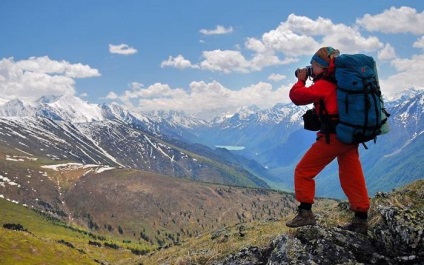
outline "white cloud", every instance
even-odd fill
[[[109,52],[113,54],[127,55],[131,55],[137,53],[137,51],[135,48],[131,47],[130,47],[126,44],[115,45],[109,44]]]
[[[203,51],[201,62],[197,65],[203,70],[226,73],[250,73],[254,71],[259,71],[265,67],[292,63],[298,61],[301,56],[310,56],[319,48],[323,46],[332,46],[338,49],[343,53],[355,53],[378,52],[378,60],[392,60],[391,65],[398,73],[385,80],[380,80],[385,95],[391,95],[409,87],[422,88],[424,81],[417,73],[424,71],[420,66],[424,64],[422,56],[416,56],[409,60],[404,60],[397,58],[395,48],[389,43],[384,44],[375,36],[362,33],[363,28],[353,25],[337,24],[328,19],[320,17],[314,20],[307,17],[292,14],[276,28],[266,32],[258,38],[251,37],[246,39],[244,45],[232,50],[215,50]],[[225,87],[216,81],[210,82],[191,82],[189,91],[181,89],[173,89],[163,84],[156,84],[140,91],[128,91],[120,97],[125,100],[130,94],[138,103],[131,106],[138,106],[139,110],[173,109],[186,111],[192,114],[234,111],[238,108],[248,105],[256,105],[262,107],[270,107],[279,102],[289,102],[287,96],[291,85],[284,85],[277,89],[267,82],[259,82],[253,85],[236,91]],[[162,62],[162,67],[167,66],[186,68],[196,65],[180,55]],[[283,74],[270,74],[267,79],[274,81],[280,81],[288,78]],[[415,42],[414,47],[422,48],[424,40],[421,38]],[[365,24],[365,19],[357,21]],[[410,71],[411,67],[415,71]]]
[[[287,78],[287,76],[280,74],[276,74],[274,73],[270,75],[269,74],[268,79],[274,81],[279,81],[283,80]]]
[[[366,14],[363,18],[357,19],[356,23],[369,31],[378,31],[386,33],[404,33],[409,32],[413,34],[419,35],[424,34],[424,12],[418,13],[416,9],[409,7],[403,6],[399,8],[393,7],[392,6],[389,10],[385,10],[383,13],[375,15]]]
[[[378,59],[383,60],[388,60],[395,59],[396,57],[396,53],[394,47],[389,44],[386,44],[383,49],[381,49],[378,53]]]
[[[3,58],[0,62],[0,94],[2,98],[8,100],[16,98],[30,101],[35,100],[42,96],[50,95],[75,94],[75,89],[74,87],[76,78],[84,78],[100,76],[99,70],[91,68],[87,65],[78,64],[72,64],[66,61],[60,61],[52,60],[46,56],[44,57],[31,57],[26,60],[15,61],[14,58]]]
[[[264,43],[261,41],[257,39],[253,38],[248,38],[246,42],[245,43],[245,47],[248,49],[253,51],[257,53],[266,53],[268,50]]]
[[[157,83],[145,88],[128,90],[118,97],[123,104],[128,108],[137,111],[146,111],[162,109],[163,110],[183,110],[188,113],[196,115],[203,115],[203,118],[210,118],[217,114],[229,111],[234,111],[243,106],[250,105],[256,105],[260,107],[271,107],[280,102],[287,102],[289,87],[282,87],[276,90],[273,89],[271,84],[262,82],[241,89],[237,91],[226,88],[218,82],[214,81],[207,83],[203,81],[190,82],[190,90],[188,91],[178,88],[173,89],[166,84]]]
[[[412,88],[419,89],[424,89],[424,76],[419,73],[424,73],[424,54],[414,56],[410,59],[396,59],[391,62],[392,66],[396,69],[397,73],[390,76],[385,80],[380,80],[380,84],[386,96],[393,96],[406,89]]]
[[[181,69],[196,68],[203,70],[228,74],[233,73],[250,73],[254,71],[259,71],[266,67],[294,63],[304,56],[310,56],[319,48],[325,46],[332,46],[338,49],[343,53],[376,53],[379,60],[389,61],[390,65],[397,73],[384,80],[380,80],[385,96],[393,95],[402,90],[412,87],[423,90],[424,78],[419,73],[424,72],[424,55],[413,56],[409,59],[400,59],[391,43],[384,44],[378,37],[363,31],[381,31],[390,33],[409,32],[416,34],[422,33],[422,29],[414,29],[423,22],[422,13],[418,14],[415,9],[402,7],[397,9],[392,8],[374,16],[366,15],[353,25],[335,23],[329,19],[320,17],[316,19],[291,14],[274,29],[268,31],[257,37],[250,37],[242,44],[235,44],[233,49],[224,50],[220,49],[203,51],[200,63],[194,63],[186,59],[181,54],[175,57],[170,56],[167,60],[162,61],[161,67],[173,67]],[[270,107],[280,102],[289,102],[287,96],[291,85],[284,85],[279,88],[273,88],[270,83],[262,82],[237,90],[226,88],[217,81],[210,82],[199,81],[191,83],[189,89],[173,88],[166,84],[157,83],[148,87],[133,87],[117,97],[129,107],[137,108],[138,111],[164,109],[183,110],[192,114],[207,113],[211,115],[219,112],[234,111],[242,106],[251,105],[256,105],[260,107]],[[224,34],[230,30],[218,26],[213,30],[201,30],[202,34]],[[284,74],[270,74],[267,80],[279,81],[287,78]],[[416,48],[424,48],[424,37],[420,37],[412,46]],[[400,21],[390,32],[385,26],[394,24],[386,21]]]
[[[424,36],[421,36],[418,40],[413,43],[413,47],[418,48],[424,49]]]
[[[201,29],[200,32],[201,33],[205,35],[215,35],[228,34],[233,32],[233,28],[231,27],[227,28],[223,27],[225,26],[217,25],[215,29],[210,30],[206,29]]]
[[[285,22],[282,22],[277,28],[265,33],[259,38],[248,37],[243,47],[236,50],[222,50],[218,49],[209,51],[203,51],[202,56],[203,60],[198,64],[202,70],[207,70],[217,72],[222,72],[227,74],[235,72],[242,73],[249,73],[253,71],[259,71],[266,67],[292,63],[297,61],[299,56],[310,55],[323,46],[332,46],[338,49],[343,53],[351,53],[367,51],[376,51],[384,46],[376,36],[363,36],[359,31],[358,27],[352,27],[341,24],[334,24],[331,20],[320,17],[314,20],[304,16],[298,16],[294,14],[290,14]],[[174,58],[169,56],[168,60],[162,62],[161,67],[170,66],[182,69],[196,66],[186,59],[181,55]],[[222,28],[217,27],[215,31],[209,31],[203,30],[204,33],[218,32],[219,28],[222,32]],[[245,54],[254,52],[248,56]]]
[[[199,68],[199,66],[195,65],[193,65],[190,61],[185,59],[182,55],[179,55],[176,57],[169,56],[168,60],[164,61],[162,61],[161,66],[162,68],[167,67],[174,67],[179,69],[192,68]]]
[[[141,83],[137,82],[132,82],[130,85],[131,88],[134,89],[140,89],[144,87],[145,86]]]
[[[296,33],[297,30],[302,28],[304,24],[306,29],[312,24],[314,24],[314,22],[308,18],[296,16],[292,14],[290,14],[286,22],[282,22],[277,28],[263,34],[261,40],[256,40],[261,42],[267,51],[269,50],[281,53],[287,56],[297,56],[301,55],[310,54],[319,47],[319,43],[311,36],[302,32]]]
[[[68,77],[75,78],[82,78],[96,76],[100,76],[100,75],[97,69],[92,69],[87,65],[83,65],[79,63],[72,64],[63,60],[61,61],[51,60],[49,57],[45,56],[43,57],[31,57],[27,60],[23,60],[15,62],[13,58],[5,59],[3,60],[8,60],[14,64],[14,68],[18,70],[42,73],[51,74],[62,74]]]
[[[106,99],[110,99],[113,100],[118,99],[118,95],[114,92],[109,92],[109,93],[106,97]]]
[[[250,64],[245,58],[240,51],[226,50],[214,50],[212,51],[204,51],[202,55],[205,60],[200,63],[201,69],[213,71],[218,71],[222,72],[227,73],[235,72],[248,73],[250,68]]]
[[[235,50],[214,50],[212,51],[204,51],[202,55],[204,60],[200,63],[200,68],[203,70],[207,70],[215,72],[222,72],[226,74],[235,73],[249,73],[253,71],[259,71],[267,66],[274,65],[278,65],[291,63],[298,60],[294,58],[287,58],[283,61],[278,58],[272,51],[270,52],[257,53],[249,60],[245,58],[241,51]]]
[[[284,61],[281,61],[273,52],[268,52],[264,53],[256,53],[250,62],[250,66],[251,70],[255,71],[259,71],[263,68],[272,65],[276,65],[287,64],[294,61],[289,58]]]
[[[341,24],[334,24],[330,19],[320,18],[313,20],[307,17],[290,14],[285,22],[281,23],[279,27],[262,35],[262,41],[264,45],[271,48],[276,52],[280,52],[287,56],[292,56],[309,55],[313,53],[322,46],[331,46],[338,49],[343,53],[348,53],[360,51],[371,51],[382,47],[384,45],[375,37],[363,37],[356,27],[352,27]]]

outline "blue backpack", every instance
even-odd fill
[[[372,57],[362,54],[347,55],[347,54],[335,58],[335,76],[337,87],[337,99],[339,114],[339,120],[336,126],[336,135],[339,140],[348,144],[357,144],[361,143],[366,147],[365,142],[372,140],[375,142],[378,135],[388,132],[388,118],[390,114],[386,112],[379,84],[375,61]]]

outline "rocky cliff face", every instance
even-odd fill
[[[401,190],[393,192],[392,194],[380,193],[373,199],[373,205],[371,210],[370,229],[367,235],[358,234],[353,232],[343,230],[335,226],[329,225],[321,218],[317,226],[308,226],[294,230],[293,233],[280,235],[273,240],[267,248],[248,247],[235,254],[228,256],[225,260],[213,264],[219,265],[264,264],[272,265],[287,264],[415,264],[424,264],[424,203],[424,181],[421,180]],[[342,215],[346,208],[342,202],[339,206]]]

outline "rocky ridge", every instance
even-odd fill
[[[370,228],[367,235],[359,234],[341,229],[336,226],[327,224],[324,220],[328,217],[318,216],[318,225],[299,228],[288,234],[278,235],[265,249],[252,246],[244,248],[237,253],[227,256],[224,260],[212,264],[217,265],[229,265],[262,264],[272,265],[283,264],[411,264],[415,265],[424,264],[424,180],[420,180],[405,188],[391,193],[380,193],[375,196],[370,214]],[[345,203],[340,203],[338,208],[345,216],[349,214]]]

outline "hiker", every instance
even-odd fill
[[[293,103],[297,105],[307,105],[313,103],[316,114],[320,116],[321,126],[318,132],[316,141],[304,155],[296,167],[294,174],[295,198],[300,203],[297,216],[285,224],[289,227],[298,227],[317,224],[312,209],[315,193],[315,177],[332,161],[337,158],[339,169],[339,177],[341,186],[347,197],[354,215],[351,222],[340,228],[366,234],[368,227],[367,221],[370,204],[362,167],[359,159],[358,144],[346,144],[337,139],[335,128],[338,113],[336,87],[334,76],[334,58],[339,55],[339,51],[331,47],[321,47],[313,56],[310,63],[312,68],[309,72],[307,68],[297,70],[296,75],[298,80],[291,89],[289,95]],[[309,74],[313,77],[313,82],[309,87],[304,86]]]

